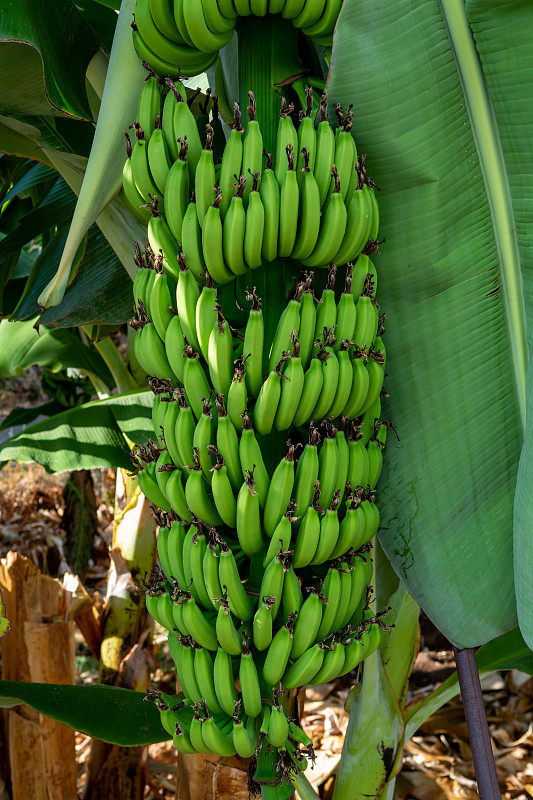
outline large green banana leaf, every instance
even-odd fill
[[[367,154],[367,170],[380,187],[382,255],[376,257],[380,281],[378,299],[387,315],[387,399],[383,412],[396,426],[401,441],[388,443],[378,499],[382,513],[381,542],[398,575],[425,611],[450,640],[460,646],[478,646],[516,625],[518,596],[522,631],[530,646],[533,642],[532,446],[529,428],[517,485],[518,466],[526,428],[527,329],[531,321],[533,90],[533,7],[521,0],[370,0],[345,0],[335,33],[328,84],[329,101],[354,104],[358,152]],[[517,591],[513,579],[513,507],[516,493],[517,505],[515,540]]]

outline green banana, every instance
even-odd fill
[[[322,366],[324,360],[329,355],[322,346],[317,355],[312,358],[309,366],[304,375],[304,386],[301,397],[299,406],[293,419],[293,426],[298,427],[302,425],[312,418],[312,414],[320,396],[323,386],[324,378],[324,374]]]
[[[254,604],[244,588],[240,578],[237,565],[232,552],[225,542],[221,547],[219,570],[220,581],[223,588],[226,588],[228,595],[228,602],[231,610],[237,618],[241,619],[245,622],[253,618],[254,610]]]
[[[136,118],[144,132],[145,136],[148,141],[154,129],[155,117],[160,113],[161,105],[161,90],[159,80],[151,70],[143,82],[139,97]]]
[[[176,102],[173,107],[173,130],[179,137],[186,138],[188,146],[188,155],[187,160],[190,182],[194,183],[197,165],[200,159],[202,150],[202,145],[195,119],[185,97],[173,81],[169,77],[166,81],[168,88],[173,92]]]
[[[314,590],[309,590],[309,595],[303,604],[299,612],[294,625],[293,638],[291,644],[290,657],[294,662],[311,646],[316,638],[322,617],[322,603],[327,601],[324,596]]]
[[[239,443],[239,455],[241,464],[242,476],[245,477],[248,471],[253,471],[254,475],[255,487],[259,495],[260,505],[263,510],[264,507],[270,483],[270,478],[265,466],[261,450],[256,438],[249,415],[245,413],[242,415],[244,424]]]
[[[270,541],[266,554],[263,560],[263,567],[266,567],[279,551],[280,549],[284,552],[288,551],[291,541],[291,537],[292,533],[291,524],[297,521],[297,517],[293,516],[294,502],[295,501],[291,500],[284,515],[282,517],[275,529]]]
[[[311,26],[318,22],[323,12],[326,0],[307,0],[301,12],[293,21],[294,27],[302,28]]]
[[[124,164],[122,176],[122,187],[125,198],[128,204],[139,218],[146,220],[150,219],[150,211],[146,208],[144,199],[137,188],[134,179],[131,159],[132,149],[128,134],[125,132],[127,143],[127,158]]]
[[[346,407],[350,396],[353,380],[353,370],[350,352],[353,345],[352,340],[343,339],[341,343],[341,348],[336,354],[338,362],[338,380],[335,398],[327,413],[328,417],[334,418],[341,415]]]
[[[208,347],[208,362],[209,372],[212,384],[216,393],[226,395],[232,379],[233,373],[233,342],[230,327],[223,315],[220,305],[216,305],[217,320],[211,332]]]
[[[323,586],[323,592],[329,601],[323,612],[322,618],[316,637],[316,641],[322,641],[333,631],[333,624],[335,620],[341,599],[341,582],[339,569],[335,566],[331,566],[327,571]]]
[[[187,504],[191,511],[197,518],[210,525],[217,526],[222,524],[222,519],[218,512],[212,496],[208,493],[207,486],[200,463],[198,452],[198,448],[193,446],[194,459],[185,486],[185,495]]]
[[[228,471],[221,455],[214,445],[209,445],[208,450],[216,456],[217,462],[215,466],[211,468],[213,474],[211,483],[211,487],[216,508],[224,523],[232,528],[236,528],[237,516],[237,506],[231,483],[228,476]]]
[[[195,601],[190,592],[182,590],[183,619],[186,625],[195,641],[208,650],[217,651],[218,645],[214,626],[210,623],[205,613]]]
[[[148,143],[145,138],[144,131],[138,123],[135,123],[133,127],[135,128],[136,138],[135,144],[132,149],[130,158],[132,175],[136,188],[146,203],[151,202],[155,196],[159,195],[159,190],[155,182],[150,169],[148,157]],[[129,140],[127,137],[127,145]]]
[[[295,298],[289,301],[278,322],[269,354],[268,371],[272,372],[278,364],[280,360],[285,352],[290,355],[293,351],[293,342],[292,338],[293,332],[298,336],[300,324],[300,293],[303,288],[301,283],[297,288]]]
[[[217,314],[215,306],[217,300],[216,293],[210,273],[206,270],[205,277],[206,283],[201,290],[196,304],[195,313],[195,329],[198,340],[200,351],[206,362],[208,359],[209,338],[217,320]]]
[[[242,171],[245,174],[258,174],[258,182],[260,179],[262,166],[263,140],[259,123],[256,119],[256,102],[253,92],[248,91],[249,103],[247,110],[249,119],[245,136],[243,142]],[[244,191],[244,202],[247,206],[251,190],[251,184],[248,184]]]
[[[197,282],[201,282],[202,278],[206,271],[203,253],[203,242],[202,231],[198,218],[194,191],[191,197],[191,201],[188,203],[182,223],[182,232],[181,239],[183,252],[187,258],[187,263],[189,268],[196,278]]]
[[[203,4],[197,0],[177,0],[182,3],[184,23],[190,36],[194,46],[199,50],[206,53],[217,51],[225,45],[231,37],[233,32],[233,27],[221,33],[214,33],[208,28],[203,9]]]
[[[242,652],[239,667],[239,679],[241,690],[242,701],[245,713],[250,717],[256,717],[260,714],[262,705],[259,677],[252,653],[249,648],[249,641],[246,633],[243,638]]]
[[[261,183],[259,191],[264,211],[264,224],[261,254],[263,259],[270,262],[277,258],[278,252],[278,240],[280,216],[280,190],[279,185],[272,167],[272,154],[268,153],[264,153],[267,158],[265,169],[263,170]]]
[[[365,352],[356,346],[352,356],[352,368],[353,372],[350,393],[342,414],[349,418],[354,418],[358,416],[368,394],[369,382],[369,374],[365,364]]]
[[[295,447],[289,442],[288,450],[286,456],[280,461],[273,474],[270,483],[263,513],[263,528],[265,533],[268,537],[272,537],[275,529],[285,512],[290,500],[294,484],[294,457]]]
[[[314,294],[312,288],[313,271],[309,273],[304,273],[303,287],[301,288],[300,301],[300,321],[298,333],[300,344],[300,357],[305,371],[308,368],[312,353],[315,339],[314,335],[316,327],[316,308]]]
[[[331,335],[336,334],[337,318],[337,309],[334,288],[337,268],[334,264],[328,270],[328,279],[320,300],[317,304],[316,323],[314,338],[320,342],[324,342],[328,331]],[[333,344],[334,349],[340,349],[335,347],[335,344]]]
[[[233,675],[232,657],[219,646],[215,656],[214,667],[214,684],[219,704],[226,713],[231,716],[233,712],[235,702],[237,698]]]
[[[246,213],[243,198],[244,191],[246,186],[246,176],[241,174],[240,178],[236,177],[237,182],[232,186],[236,189],[224,217],[223,232],[223,253],[225,263],[234,275],[243,275],[246,271],[246,266],[244,258],[244,244],[246,220]]]
[[[166,220],[173,237],[178,241],[182,241],[182,231],[183,221],[189,202],[189,176],[187,164],[187,143],[182,139],[179,153],[177,158],[170,169],[165,187],[165,196],[167,201],[166,210]]]
[[[155,254],[162,254],[163,258],[163,270],[177,283],[179,280],[179,269],[177,265],[177,260],[180,250],[180,246],[174,238],[167,223],[161,213],[160,205],[156,196],[151,205],[151,209],[152,215],[148,223],[148,240]]]
[[[327,95],[324,91],[320,103],[320,109],[321,120],[318,126],[316,138],[316,157],[314,170],[314,174],[320,193],[320,204],[322,209],[326,200],[330,186],[331,169],[334,161],[335,151],[335,134],[328,120],[327,99]]]
[[[305,113],[300,111],[300,124],[298,128],[298,151],[299,155],[297,165],[297,170],[299,185],[302,180],[302,171],[307,167],[312,171],[314,170],[316,155],[316,135],[313,116],[313,91],[312,87],[308,87],[305,92],[306,98],[306,106]],[[306,156],[302,153],[306,149]]]
[[[160,114],[158,113],[155,118],[155,127],[149,139],[147,149],[148,161],[151,174],[160,193],[164,194],[167,179],[172,163],[166,142],[164,133],[160,126]]]
[[[339,532],[339,522],[337,510],[340,500],[340,493],[338,490],[334,495],[320,522],[320,533],[317,548],[311,562],[312,565],[322,564],[330,558],[333,551],[338,540]]]
[[[320,441],[320,435],[317,429],[312,423],[309,428],[309,441],[305,446],[301,455],[298,460],[295,477],[294,486],[294,496],[296,504],[295,516],[302,518],[311,503],[315,492],[315,484],[318,477],[319,466],[318,451],[318,445]]]
[[[197,215],[200,227],[202,227],[205,215],[215,196],[214,186],[216,182],[214,158],[212,149],[213,135],[213,129],[210,125],[206,125],[206,141],[196,168],[195,179],[195,194]]]
[[[288,617],[291,612],[299,612],[303,602],[303,597],[299,578],[296,574],[292,565],[286,573],[284,579],[282,595],[282,617]]]
[[[262,677],[268,686],[274,686],[279,683],[287,665],[290,656],[292,645],[294,621],[297,614],[291,614],[286,622],[277,632],[273,637],[272,641],[268,649],[262,670]]]
[[[324,659],[325,649],[318,643],[313,645],[306,650],[287,668],[282,678],[283,686],[287,689],[296,688],[311,683],[311,679],[318,671],[321,667]]]
[[[223,248],[223,230],[220,207],[223,197],[222,192],[218,189],[213,203],[208,209],[205,216],[202,234],[202,241],[203,257],[207,268],[213,279],[216,283],[224,284],[235,278],[234,274],[229,270],[224,261]]]
[[[264,323],[261,308],[261,302],[253,286],[252,293],[247,289],[246,299],[252,303],[245,331],[243,349],[243,353],[245,357],[244,366],[246,381],[246,387],[251,397],[256,398],[260,391],[263,379],[263,357],[264,335]]]
[[[271,370],[266,380],[262,385],[254,407],[253,416],[254,425],[259,434],[265,435],[271,432],[280,398],[281,394],[281,381],[283,377],[281,372],[281,368],[288,355],[284,353],[279,362],[274,369]]]
[[[320,394],[311,415],[315,419],[320,419],[325,417],[329,414],[329,410],[334,403],[337,391],[340,371],[338,358],[333,349],[333,345],[335,337],[332,338],[328,332],[324,344],[324,358],[322,362],[323,382]]]
[[[253,555],[261,551],[263,547],[263,541],[261,525],[260,512],[259,496],[255,489],[255,483],[253,477],[253,471],[249,471],[240,489],[237,499],[237,521],[236,525],[239,542],[243,551],[249,555]]]
[[[335,104],[335,111],[338,123],[335,135],[335,152],[334,161],[337,169],[340,182],[343,201],[346,201],[352,175],[355,172],[354,167],[357,161],[357,153],[354,139],[351,133],[353,115],[353,111],[349,108],[346,114],[343,113],[341,104]],[[334,187],[334,178],[331,179],[330,186],[330,192]]]
[[[369,377],[369,381],[368,392],[364,402],[361,407],[359,413],[362,414],[373,404],[382,391],[385,372],[386,354],[382,339],[378,336],[375,342],[368,351],[368,360],[366,366]]]
[[[166,331],[175,313],[171,291],[174,287],[172,282],[163,271],[161,264],[161,260],[156,259],[156,263],[155,278],[153,282],[150,294],[150,312],[151,318],[160,337],[165,343],[166,350]]]
[[[200,356],[191,345],[186,345],[184,349],[184,354],[186,358],[184,369],[184,387],[192,409],[197,420],[199,419],[203,409],[203,405],[202,398],[210,396],[211,389],[204,370],[200,362]]]
[[[337,476],[339,465],[339,455],[334,431],[331,424],[326,424],[326,435],[323,441],[318,454],[318,461],[319,465],[318,474],[321,490],[320,500],[324,508],[328,507],[332,501],[335,490],[337,486]]]
[[[287,172],[287,158],[289,153],[298,152],[298,135],[293,123],[290,115],[294,112],[294,106],[292,103],[288,105],[284,97],[281,97],[281,108],[277,134],[274,167],[275,176],[280,188],[284,184]],[[294,172],[294,163],[290,169]],[[296,175],[293,176],[296,182]]]
[[[262,651],[266,650],[269,646],[272,640],[273,633],[272,628],[273,626],[272,613],[276,598],[273,596],[263,596],[259,603],[258,609],[255,614],[253,620],[253,643],[257,650]]]
[[[184,389],[177,388],[175,393],[180,410],[176,422],[176,440],[181,461],[184,465],[189,463],[193,456],[193,445],[195,426],[196,425],[192,409],[187,403]]]
[[[302,260],[310,256],[314,249],[317,242],[320,230],[321,210],[319,188],[311,168],[308,148],[304,147],[301,152],[305,164],[297,173],[297,177],[302,176],[299,180],[299,193],[300,215],[297,234],[291,254],[292,259]]]
[[[284,578],[285,574],[290,568],[290,552],[284,552],[280,550],[274,559],[269,562],[263,574],[259,594],[260,597],[268,597],[272,596],[275,598],[272,610],[272,618],[275,619],[281,604]]]
[[[343,668],[345,660],[345,647],[339,642],[333,643],[328,647],[324,657],[322,665],[315,675],[310,679],[309,683],[317,685],[329,682],[339,675]]]
[[[241,473],[241,467],[239,449],[239,443],[236,431],[224,407],[222,395],[215,394],[215,402],[218,414],[218,424],[216,437],[217,447],[227,466],[229,481],[236,492],[242,484]]]
[[[246,211],[244,243],[244,260],[248,269],[254,269],[260,267],[262,263],[262,252],[264,236],[265,222],[265,211],[259,189],[260,172],[250,172],[252,179],[252,183],[248,198],[248,203]]]
[[[212,414],[210,410],[212,406],[206,398],[202,398],[203,408],[202,413],[196,425],[193,437],[193,451],[196,447],[198,451],[199,462],[206,480],[211,484],[212,478],[211,471],[214,464],[212,456],[209,450],[214,433],[215,427]]]
[[[235,175],[241,175],[242,169],[243,145],[243,135],[244,131],[241,125],[241,116],[238,103],[234,103],[234,119],[230,134],[225,146],[220,171],[219,180],[219,184],[222,195],[220,206],[221,217],[224,217],[229,206],[232,197],[234,193],[233,188]]]
[[[320,483],[316,480],[313,497],[303,516],[294,544],[293,566],[296,568],[301,568],[309,565],[312,561],[316,552],[319,543],[321,528],[320,518],[319,514],[322,510],[319,505],[320,493]]]
[[[288,162],[288,166],[283,175],[284,179],[281,185],[280,198],[280,215],[278,245],[278,257],[287,257],[291,256],[295,243],[298,231],[299,188],[294,165],[293,146],[290,142],[286,147],[286,151]]]
[[[230,655],[237,656],[242,653],[242,638],[239,634],[233,620],[227,599],[227,594],[220,599],[217,615],[216,628],[217,638],[221,647]]]
[[[335,164],[332,164],[331,171],[334,181],[334,188],[329,197],[323,217],[317,242],[310,256],[301,260],[305,266],[316,267],[328,266],[338,250],[338,242],[342,240],[345,232],[347,220],[347,210],[342,196],[339,176]]]
[[[300,356],[299,357],[300,347],[299,341],[293,329],[291,336],[291,340],[293,344],[293,355],[285,362],[285,366],[281,388],[281,393],[279,402],[274,420],[274,427],[280,431],[291,428],[293,420],[298,408],[304,385],[305,376]]]
[[[286,741],[289,733],[289,729],[287,716],[280,704],[277,692],[274,692],[274,702],[271,711],[267,737],[269,743],[274,747],[281,748]]]
[[[353,261],[360,253],[368,241],[372,220],[372,199],[366,184],[354,189],[347,204],[347,220],[345,232],[339,248],[333,257],[337,264],[342,264]]]
[[[234,361],[235,367],[235,371],[228,391],[227,400],[227,413],[237,431],[242,430],[242,415],[246,410],[248,402],[247,387],[245,379],[245,358],[241,356]]]

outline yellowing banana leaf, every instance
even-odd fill
[[[367,153],[367,171],[380,187],[382,254],[375,257],[380,277],[378,299],[386,313],[387,389],[384,417],[393,419],[401,441],[388,443],[378,496],[382,517],[380,541],[401,580],[440,630],[458,646],[477,646],[514,627],[517,618],[513,571],[513,505],[526,420],[527,325],[531,319],[532,179],[531,158],[533,123],[533,14],[530,3],[519,0],[440,0],[345,0],[334,37],[328,84],[329,102],[354,103],[354,131],[359,153]],[[523,635],[531,644],[533,627],[532,464],[529,428],[518,483],[515,541],[517,590]]]

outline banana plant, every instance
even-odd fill
[[[380,190],[381,231],[388,241],[381,243],[379,301],[387,315],[387,409],[399,434],[399,443],[387,446],[379,495],[382,514],[379,540],[401,583],[447,637],[461,649],[504,640],[519,622],[526,653],[532,642],[529,527],[531,501],[527,489],[531,471],[528,376],[530,312],[526,301],[530,260],[527,170],[533,86],[528,47],[533,18],[525,2],[494,2],[489,9],[478,0],[405,3],[344,0],[334,33],[326,84],[330,100],[356,105],[354,128],[359,151],[367,154],[367,167]],[[410,731],[401,702],[414,651],[416,607],[388,575],[381,589],[379,572],[375,586],[384,599],[394,597],[399,621],[392,648],[389,639],[364,667],[362,682],[351,699],[351,719],[336,790],[339,799],[361,786],[361,795],[389,797],[401,758],[401,743]],[[270,18],[258,21],[251,17],[238,22],[238,49],[227,44],[215,72],[216,92],[227,95],[226,116],[236,95],[245,104],[248,87],[261,79],[264,90],[256,92],[262,125],[273,148],[277,113],[273,85],[291,85],[298,96],[302,67],[316,80],[321,52],[291,62],[295,51]],[[278,287],[265,276],[260,284],[271,340],[282,301]],[[373,731],[375,745],[384,740],[393,756],[386,764],[371,761],[372,746],[361,747],[363,730]],[[311,796],[301,775],[297,787],[302,796]],[[275,55],[265,66],[264,52]],[[395,672],[391,653],[401,665]]]

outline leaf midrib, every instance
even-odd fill
[[[443,18],[454,54],[487,192],[498,256],[504,303],[512,353],[516,392],[522,431],[524,435],[526,420],[526,379],[528,363],[528,354],[525,311],[519,255],[511,193],[497,125],[463,0],[439,0]]]

